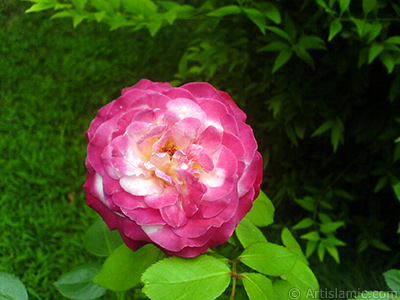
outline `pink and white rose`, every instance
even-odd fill
[[[217,90],[207,83],[191,83],[175,88],[166,83],[156,83],[143,79],[134,86],[123,89],[121,97],[101,108],[86,133],[88,144],[86,163],[88,173],[84,188],[88,204],[101,215],[111,230],[117,229],[127,245],[134,250],[148,243],[153,243],[169,255],[193,257],[205,252],[209,248],[226,242],[232,234],[235,228],[251,208],[253,200],[258,196],[262,177],[262,160],[251,127],[245,123],[246,117],[227,93]]]

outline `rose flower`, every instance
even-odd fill
[[[101,108],[86,133],[88,144],[86,163],[88,172],[84,188],[88,204],[100,214],[111,230],[117,229],[127,246],[135,250],[148,243],[152,243],[163,250],[169,256],[193,257],[205,252],[208,248],[225,243],[232,234],[235,228],[251,208],[253,200],[258,196],[262,177],[262,160],[251,127],[245,123],[246,115],[233,101],[227,93],[217,90],[207,83],[191,83],[175,88],[166,83],[156,83],[143,79],[132,87],[123,89],[121,97]]]

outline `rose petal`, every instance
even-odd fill
[[[192,159],[197,163],[207,172],[209,172],[213,170],[214,166],[213,160],[212,159],[202,147],[198,145],[189,145],[186,150],[189,159]]]
[[[175,112],[181,119],[188,118],[194,118],[200,120],[202,124],[206,118],[205,114],[199,105],[192,101],[188,99],[182,98],[176,98],[178,99],[170,100],[166,105],[166,107],[171,111]]]
[[[161,208],[160,211],[162,217],[167,224],[174,228],[178,228],[181,227],[186,224],[187,220],[186,214],[185,213],[179,203],[175,203],[175,204]]]
[[[153,177],[146,178],[142,175],[138,176],[127,176],[120,179],[120,183],[122,188],[129,193],[133,195],[140,196],[144,196],[162,193],[163,189],[160,180]]]
[[[206,149],[207,153],[211,155],[212,154],[219,148],[222,142],[222,134],[213,126],[208,126],[200,135],[198,140],[197,143],[199,145]]]
[[[121,210],[125,216],[129,217],[132,221],[134,221],[139,225],[165,225],[166,223],[161,216],[160,211],[155,209],[147,208],[139,208],[131,210],[129,209],[121,208]]]
[[[156,195],[152,195],[144,197],[144,202],[150,207],[156,209],[160,209],[171,205],[176,203],[178,199],[178,195],[173,193],[163,193],[165,194]]]
[[[147,208],[147,206],[144,202],[144,200],[142,196],[138,196],[132,195],[128,193],[125,191],[120,191],[112,195],[112,199],[116,205],[122,209],[132,210],[138,208]]]
[[[175,124],[175,125],[172,129],[172,137],[176,145],[179,149],[186,149],[186,148],[197,136],[198,129],[199,129],[201,125],[200,120],[193,118],[188,117]]]
[[[222,144],[232,151],[238,160],[239,159],[243,158],[245,153],[245,148],[243,142],[236,136],[228,132],[224,132],[223,137]]]

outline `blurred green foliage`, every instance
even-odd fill
[[[361,277],[371,271],[371,263],[378,256],[382,259],[374,268],[399,268],[399,203],[391,187],[399,183],[400,135],[400,35],[400,4],[393,0],[338,0],[270,1],[260,0],[216,1],[88,0],[34,0],[31,7],[26,3],[6,0],[1,8],[1,42],[0,71],[1,98],[5,108],[1,110],[0,130],[6,135],[0,142],[2,176],[0,183],[4,211],[23,210],[28,203],[49,202],[49,211],[38,207],[25,213],[19,228],[29,228],[28,234],[35,236],[49,232],[48,240],[54,239],[52,228],[42,231],[49,224],[33,225],[27,221],[32,214],[52,215],[55,199],[66,199],[71,191],[75,193],[78,205],[82,205],[83,195],[80,189],[84,174],[83,165],[85,142],[82,134],[98,107],[114,98],[122,87],[131,85],[142,77],[158,80],[167,80],[177,85],[189,81],[208,81],[218,88],[229,92],[247,113],[263,153],[265,169],[264,189],[273,201],[277,210],[275,220],[282,227],[293,227],[295,236],[304,238],[306,254],[328,262],[321,278],[337,286],[355,277],[342,275],[342,281],[336,278],[339,271],[350,275],[354,268],[337,267],[325,258],[327,253],[336,261],[354,262]],[[10,263],[9,269],[21,270],[26,261],[17,264],[25,249],[9,250],[11,243],[6,242],[2,259]],[[76,208],[76,213],[57,206],[56,210],[65,211],[67,223],[83,223],[69,216],[82,214],[81,218],[87,218],[83,208]],[[75,31],[62,20],[42,21],[46,18],[72,18]],[[44,13],[22,16],[22,9],[32,12],[51,9]],[[21,233],[16,229],[5,234],[10,238]],[[21,245],[33,244],[22,239]],[[59,225],[65,231],[67,224]],[[83,21],[95,22],[78,25]]]

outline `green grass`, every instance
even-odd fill
[[[62,273],[89,260],[96,260],[83,249],[82,240],[84,233],[96,217],[96,213],[86,206],[82,187],[86,174],[84,163],[86,152],[86,141],[84,133],[100,107],[118,96],[122,88],[134,84],[142,77],[162,81],[171,80],[180,55],[176,55],[176,49],[157,49],[154,45],[160,41],[142,38],[141,34],[128,31],[109,32],[107,27],[95,24],[84,24],[74,30],[69,20],[49,21],[49,13],[44,13],[25,15],[24,11],[31,4],[9,0],[0,4],[0,161],[0,270],[15,273],[27,287],[31,299],[62,299],[53,284]],[[162,33],[157,39],[165,39]],[[108,293],[105,299],[113,298]]]

